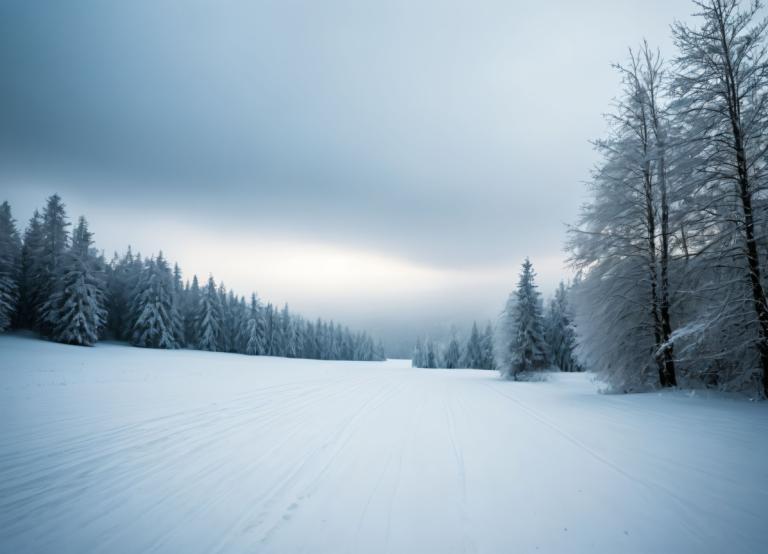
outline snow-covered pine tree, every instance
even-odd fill
[[[93,241],[85,219],[80,216],[77,227],[73,231],[71,245],[65,255],[52,293],[47,302],[43,304],[43,311],[48,319],[44,322],[49,330],[50,338],[55,341],[74,345],[91,346],[96,343],[106,322],[105,297],[102,265],[91,249]]]
[[[64,205],[58,195],[55,194],[48,199],[43,213],[42,228],[42,240],[41,249],[33,255],[39,256],[34,265],[39,268],[39,275],[35,276],[38,280],[39,295],[36,318],[37,327],[44,335],[49,336],[52,330],[51,325],[52,317],[48,310],[48,301],[54,291],[57,280],[60,277],[64,258],[69,242],[68,223]]]
[[[420,337],[417,337],[415,345],[413,350],[411,362],[411,366],[415,368],[420,368],[424,367],[424,363],[425,354],[423,345]]]
[[[234,351],[238,353],[245,353],[249,337],[248,327],[249,313],[249,309],[246,303],[245,298],[241,296],[236,299],[235,328],[235,342]]]
[[[220,344],[220,336],[222,328],[222,314],[220,297],[213,277],[209,275],[209,279],[201,294],[197,318],[197,331],[198,341],[197,348],[201,350],[210,351],[218,351]]]
[[[502,316],[502,325],[500,372],[507,379],[517,379],[527,372],[545,368],[548,363],[546,348],[543,331],[540,294],[534,281],[535,273],[530,261],[527,257],[523,263],[517,288],[510,296]]]
[[[17,314],[20,293],[21,265],[21,243],[9,203],[7,201],[0,204],[0,332],[7,330],[16,318]]]
[[[245,348],[245,353],[249,355],[260,355],[264,353],[264,327],[263,318],[261,312],[261,307],[255,292],[251,296],[250,304],[248,309],[247,330],[247,340]]]
[[[481,339],[481,345],[482,355],[479,367],[480,369],[494,370],[497,368],[494,344],[494,333],[493,328],[490,322],[488,322]]]
[[[227,290],[223,282],[220,282],[218,290],[219,302],[221,318],[221,323],[219,337],[219,342],[217,350],[223,352],[230,352],[234,330],[234,325],[230,303],[231,298],[227,295]]]
[[[180,317],[176,304],[176,297],[174,291],[173,275],[161,252],[155,259],[146,260],[132,303],[132,313],[136,314],[132,329],[131,340],[132,344],[142,347],[172,349],[179,347],[177,340],[180,323]]]
[[[460,345],[455,333],[451,336],[442,358],[443,363],[442,366],[447,369],[456,369],[461,367],[462,354]]]
[[[439,356],[435,344],[431,339],[427,339],[425,343],[425,347],[424,366],[422,367],[433,369],[438,367],[439,363]]]
[[[286,356],[293,358],[299,357],[302,347],[302,339],[301,334],[299,331],[299,322],[295,314],[290,314],[288,311],[288,306],[286,303],[284,310],[284,330],[286,342]]]
[[[570,372],[582,370],[576,359],[575,351],[577,346],[575,329],[567,297],[568,291],[563,282],[560,282],[554,296],[550,301],[545,321],[545,335],[552,362],[562,371]]]
[[[481,337],[476,322],[474,322],[464,350],[464,356],[462,361],[462,365],[467,368],[478,369],[482,369],[482,361],[483,354],[482,350]]]
[[[193,275],[192,281],[185,293],[185,301],[182,308],[182,312],[185,340],[184,344],[191,348],[196,348],[199,342],[197,318],[200,305],[201,292],[197,276]]]
[[[173,282],[174,302],[176,313],[173,319],[174,323],[174,333],[177,347],[182,347],[185,343],[184,310],[185,302],[186,298],[184,285],[182,279],[182,273],[178,263],[174,263],[173,272]]]
[[[24,233],[21,254],[21,272],[19,314],[19,326],[25,328],[35,328],[38,310],[43,298],[41,283],[42,267],[43,234],[42,225],[42,217],[36,209]]]
[[[386,352],[383,341],[379,338],[375,346],[374,359],[376,361],[386,361],[387,357],[386,356]],[[348,358],[343,358],[346,359]]]

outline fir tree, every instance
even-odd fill
[[[569,372],[581,370],[575,356],[576,342],[576,334],[567,299],[567,290],[562,281],[550,302],[546,320],[546,341],[548,345],[552,361],[560,370]]]
[[[37,313],[43,300],[41,281],[42,271],[42,258],[43,240],[42,217],[36,209],[24,233],[23,243],[21,253],[21,275],[19,313],[19,327],[32,328],[36,326]]]
[[[192,348],[197,347],[199,340],[197,318],[200,305],[201,293],[198,278],[194,275],[191,283],[185,293],[185,300],[182,310],[183,323],[184,327],[185,345]]]
[[[43,306],[43,311],[48,319],[44,322],[52,339],[58,342],[87,346],[91,346],[97,342],[101,330],[106,322],[104,287],[99,261],[91,251],[93,240],[85,219],[81,217],[73,233],[71,245],[65,256],[51,296]]]
[[[176,308],[175,318],[173,318],[174,324],[174,333],[177,346],[181,348],[185,343],[184,311],[185,293],[182,277],[182,273],[178,263],[175,263],[173,269],[173,282],[174,304]]]
[[[434,342],[428,339],[425,344],[425,348],[424,367],[432,369],[437,368],[439,364],[438,354]]]
[[[136,316],[132,331],[131,340],[134,345],[144,347],[172,349],[178,347],[177,337],[180,326],[180,318],[176,304],[172,273],[161,252],[154,260],[147,260],[133,302],[133,312]]]
[[[128,338],[126,333],[130,328],[129,320],[131,295],[137,284],[137,276],[133,270],[134,258],[130,245],[125,255],[120,259],[116,253],[108,267],[106,283],[107,283],[107,328],[110,336],[118,340],[124,340]]]
[[[36,326],[45,335],[50,335],[52,331],[51,326],[53,319],[49,309],[51,305],[48,301],[53,293],[62,268],[63,261],[69,243],[68,224],[64,205],[59,196],[55,194],[48,199],[42,220],[42,242],[40,250],[31,254],[36,257],[35,264],[39,272],[35,277],[38,281]]]
[[[494,333],[490,321],[486,326],[486,327],[481,340],[481,345],[482,355],[480,365],[479,363],[481,369],[493,370],[496,369],[496,361],[494,345]]]
[[[482,369],[483,358],[482,343],[480,334],[476,322],[474,322],[464,350],[464,356],[462,361],[462,365],[467,368]]]
[[[21,276],[21,243],[8,202],[3,202],[0,206],[0,332],[4,331],[9,328],[16,317],[18,307],[20,290],[19,283]]]
[[[453,334],[443,355],[443,367],[450,369],[455,369],[460,367],[462,357],[461,348],[457,338]]]
[[[220,336],[222,328],[222,318],[220,298],[214,279],[211,275],[201,294],[197,318],[198,330],[197,328],[198,342],[197,346],[200,350],[213,351],[218,351],[220,344]]]
[[[534,282],[535,274],[530,260],[526,258],[523,264],[517,288],[508,301],[503,316],[503,343],[501,373],[506,378],[516,379],[523,373],[544,368],[547,364],[547,354],[543,331],[540,294]]]

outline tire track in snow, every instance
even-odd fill
[[[254,509],[245,513],[232,524],[228,532],[222,537],[214,551],[222,553],[231,542],[230,537],[238,532],[257,535],[250,541],[253,548],[257,550],[267,545],[274,534],[291,519],[293,512],[298,509],[303,501],[314,494],[322,482],[324,476],[344,449],[355,431],[354,424],[373,408],[379,406],[395,393],[398,388],[404,386],[397,383],[382,387],[373,381],[376,391],[356,408],[334,432],[329,433],[330,439],[320,436],[315,447],[311,449],[295,467],[276,482],[267,495]],[[315,474],[309,470],[319,466],[321,467]],[[254,518],[253,512],[257,510],[261,513]],[[302,479],[303,472],[307,475]]]
[[[27,498],[16,499],[16,504],[3,504],[4,513],[16,514],[17,518],[3,521],[0,530],[6,536],[13,536],[32,523],[26,519],[30,513],[48,512],[44,526],[50,528],[57,518],[69,517],[66,511],[55,509],[79,497],[96,483],[102,495],[107,497],[113,508],[119,508],[125,496],[140,482],[175,467],[184,467],[184,461],[200,450],[208,448],[236,433],[243,427],[256,422],[264,428],[287,410],[294,408],[300,413],[315,404],[309,400],[323,401],[335,395],[348,393],[349,387],[343,391],[333,390],[330,396],[326,388],[319,386],[302,391],[305,387],[297,387],[292,400],[270,408],[271,418],[262,411],[244,420],[241,415],[254,411],[254,407],[247,402],[270,393],[261,390],[243,396],[230,406],[219,407],[219,402],[201,409],[181,412],[185,419],[154,430],[162,436],[151,435],[149,441],[143,433],[137,439],[133,436],[146,422],[130,426],[130,432],[109,433],[105,451],[83,450],[91,455],[87,458],[75,458],[74,462],[53,467],[45,466],[38,473],[36,482],[25,481],[22,486],[37,492]],[[126,461],[126,456],[138,449],[146,451],[144,455],[136,455]],[[107,516],[111,509],[98,511],[97,519]],[[168,420],[166,416],[152,419],[150,423]],[[38,539],[43,541],[44,529],[38,529]],[[103,447],[104,441],[97,437],[92,441]],[[70,457],[81,452],[77,449],[68,451]],[[77,473],[79,465],[91,470]],[[210,479],[211,474],[204,474],[199,477]],[[212,417],[227,412],[226,417]],[[115,467],[124,469],[115,474]],[[203,471],[215,469],[203,466]],[[199,431],[208,427],[208,433]],[[8,498],[5,494],[0,494],[0,498]],[[169,498],[165,496],[158,504]]]

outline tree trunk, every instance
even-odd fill
[[[734,142],[739,192],[744,220],[744,235],[748,270],[754,308],[758,323],[758,339],[757,346],[763,377],[763,393],[768,398],[768,308],[764,289],[762,285],[760,263],[754,229],[754,222],[752,202],[752,192],[749,180],[748,166],[744,142],[744,134],[742,124],[739,88],[731,59],[731,53],[723,20],[720,13],[720,36],[724,54],[725,68],[726,97]]]
[[[759,335],[757,347],[763,374],[763,394],[768,398],[768,308],[765,293],[761,279],[761,270],[754,230],[754,222],[752,206],[752,195],[749,185],[747,166],[740,135],[737,135],[737,160],[739,175],[739,190],[744,218],[744,235],[746,246],[748,270],[751,287],[753,303],[759,325]]]
[[[661,254],[660,258],[661,272],[661,285],[660,308],[662,342],[664,346],[662,354],[662,372],[665,378],[661,381],[662,386],[677,386],[676,376],[673,355],[673,347],[669,342],[672,332],[671,319],[670,321],[669,280],[668,270],[669,264],[669,208],[668,203],[664,147],[662,143],[659,147],[660,153],[658,164],[659,183],[661,194]]]
[[[655,217],[653,201],[652,180],[650,162],[646,161],[643,171],[648,251],[648,270],[651,290],[650,293],[650,311],[653,324],[654,344],[654,357],[657,361],[660,381],[661,386],[666,386],[666,378],[663,366],[655,354],[661,345],[661,329],[658,306],[658,288],[655,232]]]

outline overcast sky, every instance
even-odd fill
[[[187,276],[212,274],[240,293],[256,291],[268,301],[287,303],[308,316],[325,316],[368,328],[391,340],[496,316],[514,283],[520,262],[530,255],[545,294],[568,273],[562,249],[566,223],[574,222],[595,155],[588,141],[604,134],[603,117],[619,87],[610,66],[645,36],[672,58],[669,24],[693,11],[689,0],[511,1],[258,1],[132,0],[123,2],[4,0],[0,8],[0,200],[8,198],[20,223],[54,191],[64,196],[70,216],[87,215],[99,247],[110,252],[130,244],[145,255],[159,250],[180,263]]]

